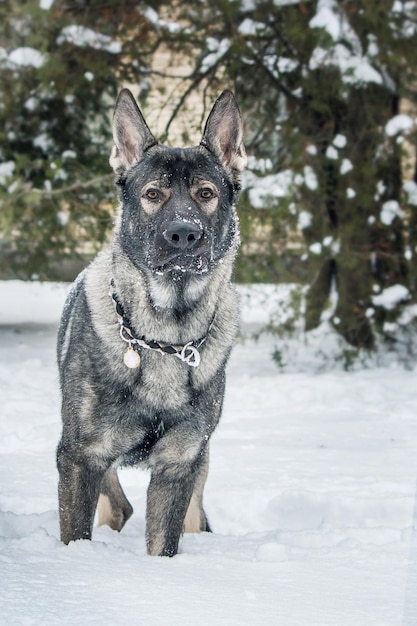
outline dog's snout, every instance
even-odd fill
[[[173,220],[163,232],[164,239],[169,243],[171,247],[183,250],[191,249],[199,242],[203,235],[203,231],[199,224],[192,222],[188,222],[180,220]]]

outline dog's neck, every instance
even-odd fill
[[[141,358],[135,355],[132,360],[131,350],[138,353],[140,347],[146,349],[169,355],[174,355],[191,367],[198,367],[200,360],[199,348],[205,343],[212,328],[215,320],[215,313],[210,321],[206,334],[198,339],[192,339],[184,345],[174,345],[152,339],[148,341],[145,336],[138,336],[129,319],[126,315],[120,296],[116,293],[114,279],[111,282],[111,289],[109,294],[112,299],[115,306],[115,312],[119,322],[121,338],[128,344],[127,361],[124,363],[131,368],[135,368],[139,366]]]
[[[171,311],[180,316],[193,309],[197,302],[202,298],[207,287],[208,278],[205,274],[196,276],[187,274],[167,274],[159,275],[148,271],[147,277],[148,291],[153,307],[162,312]]]
[[[112,278],[119,294],[125,294],[123,305],[136,330],[142,334],[179,343],[189,341],[190,333],[196,338],[203,336],[207,330],[207,319],[211,318],[226,285],[231,281],[231,262],[219,263],[209,274],[173,276],[153,273],[149,270],[138,270],[121,249],[116,241],[113,246]],[[120,265],[120,254],[125,258]],[[188,332],[183,336],[188,325]],[[234,256],[234,250],[229,253]]]

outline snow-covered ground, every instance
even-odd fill
[[[137,470],[123,470],[120,477],[136,512],[120,535],[105,527],[95,529],[93,541],[63,545],[59,542],[56,490],[55,448],[60,434],[59,397],[55,359],[55,329],[67,287],[3,281],[0,292],[0,623],[7,625],[192,626],[372,626],[417,624],[417,535],[414,509],[417,473],[417,373],[394,367],[353,372],[333,371],[325,373],[279,373],[270,357],[272,342],[266,338],[237,345],[230,363],[224,416],[211,444],[211,467],[204,500],[214,533],[183,536],[179,555],[172,559],[150,557],[145,554],[144,523],[147,474]],[[247,328],[265,320],[268,307],[263,289],[255,289],[251,298],[243,297],[243,321]]]

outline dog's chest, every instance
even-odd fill
[[[113,325],[111,331],[107,333],[105,339],[102,335],[101,344],[105,350],[106,373],[104,378],[114,377],[115,386],[120,389],[126,389],[132,402],[137,404],[138,410],[147,409],[158,411],[177,409],[190,403],[194,394],[193,387],[193,372],[189,365],[183,362],[172,354],[163,354],[158,351],[141,347],[134,351],[121,339],[118,328]],[[137,367],[128,367],[125,361],[126,353],[130,351],[139,356]],[[205,370],[205,364],[201,363],[198,369]],[[105,364],[100,363],[100,368]]]
[[[170,355],[163,355],[142,350],[141,355],[141,364],[136,375],[132,390],[133,397],[142,405],[153,407],[156,411],[177,409],[190,403],[193,395],[188,366]]]
[[[236,311],[235,300],[229,289],[223,288],[222,300],[215,310],[215,317],[213,326],[213,304],[208,306],[211,301],[216,299],[219,291],[208,287],[204,305],[200,305],[179,324],[167,316],[161,318],[149,304],[149,299],[140,273],[135,270],[136,284],[125,267],[125,283],[118,274],[115,281],[117,292],[126,310],[135,336],[144,336],[148,340],[169,342],[173,346],[184,345],[193,340],[194,344],[203,342],[198,348],[201,358],[199,367],[192,367],[172,354],[163,354],[153,349],[139,348],[140,362],[139,367],[131,369],[124,364],[124,357],[129,345],[120,335],[120,325],[114,303],[109,295],[110,253],[102,253],[90,267],[86,276],[86,292],[91,318],[91,325],[96,337],[92,344],[100,346],[101,362],[97,363],[97,374],[107,389],[102,389],[105,394],[113,395],[110,389],[112,376],[117,389],[127,390],[130,407],[137,406],[140,413],[176,410],[191,411],[193,400],[201,393],[223,365],[227,354],[235,338],[236,330],[235,323],[229,321]],[[101,373],[105,366],[106,372]]]

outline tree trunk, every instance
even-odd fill
[[[370,286],[370,270],[368,261],[361,258],[353,252],[342,255],[338,258],[336,269],[336,279],[338,299],[332,322],[337,331],[345,338],[348,343],[355,347],[370,350],[374,348],[374,338],[370,320],[365,314],[370,304],[369,300]]]
[[[330,295],[332,280],[335,274],[335,263],[333,259],[326,259],[320,268],[316,277],[310,287],[307,296],[305,320],[305,330],[309,331],[319,326],[321,319],[321,315],[324,310]]]

